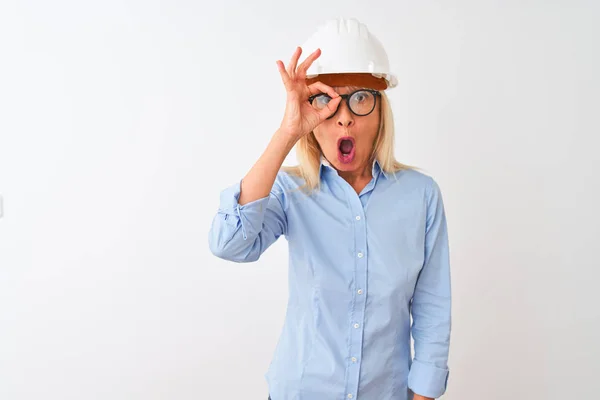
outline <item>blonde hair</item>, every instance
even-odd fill
[[[393,114],[388,97],[385,92],[381,91],[381,114],[379,130],[370,159],[372,161],[377,160],[385,173],[393,174],[398,171],[409,169],[417,169],[417,167],[404,164],[397,161],[394,155],[394,144],[395,136],[393,118]],[[312,131],[299,140],[296,145],[296,150],[298,165],[292,166],[284,166],[280,169],[292,175],[301,178],[306,183],[298,188],[309,194],[320,189],[320,168],[322,151]]]

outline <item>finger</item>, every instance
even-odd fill
[[[339,94],[331,87],[319,81],[316,82],[308,86],[308,88],[312,96],[313,95],[323,93],[325,93],[329,95],[332,99],[339,97]]]
[[[319,48],[316,50],[300,64],[296,72],[298,78],[301,79],[305,79],[306,77],[306,73],[307,71],[315,60],[321,55],[321,51]]]
[[[286,90],[290,90],[291,80],[288,74],[282,61],[278,60],[276,61],[277,65],[281,78],[286,89]]]
[[[338,106],[342,99],[342,98],[338,96],[339,97],[333,98],[328,102],[326,108],[323,109],[318,112],[318,114],[321,120],[322,121],[326,119],[332,115],[337,109]]]
[[[302,49],[298,46],[291,59],[287,69],[288,74],[292,80],[295,76],[295,73],[298,60],[302,52]]]

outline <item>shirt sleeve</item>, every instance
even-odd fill
[[[219,208],[213,219],[209,235],[209,246],[212,253],[220,258],[236,262],[250,262],[257,261],[262,253],[272,244],[276,241],[279,236],[286,233],[287,227],[286,216],[282,204],[282,191],[275,185],[268,196],[242,205],[238,204],[241,189],[242,179],[235,184],[221,191]]]
[[[412,335],[414,340],[415,356],[412,362],[408,378],[408,386],[415,393],[426,397],[437,398],[445,393],[449,374],[447,363],[449,351],[451,324],[451,287],[449,257],[449,248],[447,226],[442,196],[439,187],[432,178],[427,195],[427,211],[425,235],[425,248],[424,263],[419,275],[411,303],[412,322]]]

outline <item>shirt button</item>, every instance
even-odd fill
[[[357,361],[356,357],[352,357],[351,361],[352,359],[352,362],[356,362]]]
[[[361,252],[360,252],[356,255],[360,258],[364,257],[363,256],[363,253]]]
[[[361,219],[360,215],[358,215],[354,218],[357,220],[360,220]]]
[[[350,399],[354,398],[353,397],[353,395],[352,394],[348,394],[347,398],[348,397]]]
[[[359,324],[357,323],[355,323],[354,326],[354,328],[359,328]]]
[[[359,295],[363,293],[363,290],[362,289],[358,289],[357,292]]]

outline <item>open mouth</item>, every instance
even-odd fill
[[[345,163],[349,163],[353,161],[355,153],[355,140],[351,137],[343,137],[338,140],[338,158],[340,162]]]

